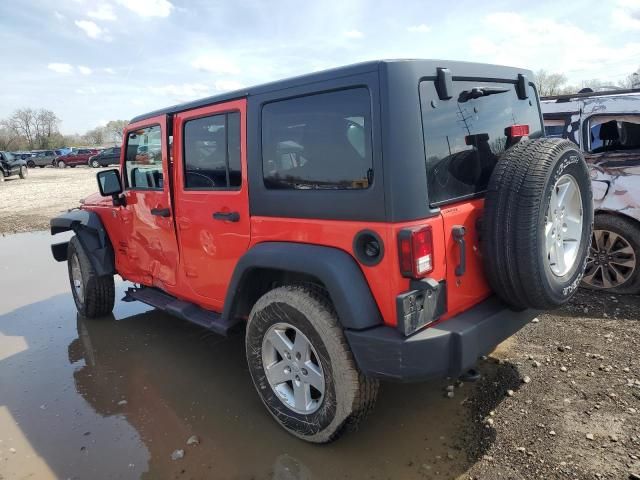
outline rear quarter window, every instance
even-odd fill
[[[264,106],[262,113],[262,143],[264,184],[269,189],[367,189],[373,179],[373,167],[371,137],[371,102],[368,88],[353,88],[345,90],[317,94],[274,102]]]
[[[517,95],[515,84],[505,83],[470,81],[455,81],[453,96],[450,100],[439,100],[433,81],[421,81],[420,89],[429,199],[432,207],[475,196],[485,191],[490,177],[499,157],[512,141],[505,134],[505,129],[511,125],[524,124],[529,126],[529,138],[544,136],[536,92],[532,86],[528,87],[529,98],[520,100]],[[470,99],[468,93],[474,88],[486,88],[506,91]]]

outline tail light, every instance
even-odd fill
[[[415,230],[401,230],[398,237],[399,247],[399,262],[402,275],[409,278],[422,278],[433,271],[433,243],[432,230],[430,226],[426,226]]]
[[[529,135],[529,125],[525,124],[521,124],[517,125],[513,125],[505,129],[505,136],[512,138],[518,138],[523,137]]]

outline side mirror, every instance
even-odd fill
[[[97,173],[97,178],[99,190],[102,196],[112,196],[114,204],[114,206],[123,205],[122,199],[119,194],[122,194],[123,190],[120,174],[117,169],[109,169]]]

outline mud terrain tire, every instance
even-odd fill
[[[103,317],[113,311],[115,299],[114,275],[98,276],[78,239],[75,235],[70,241],[68,248],[68,270],[71,289],[78,313],[87,318]]]
[[[269,291],[258,300],[251,311],[246,331],[246,349],[249,369],[257,391],[266,407],[279,424],[296,437],[314,443],[326,443],[334,440],[346,431],[355,429],[360,421],[373,409],[379,385],[377,380],[365,377],[358,369],[337,318],[334,308],[322,291],[303,286],[282,286]],[[266,374],[263,359],[264,338],[273,327],[282,324],[291,325],[305,336],[317,354],[317,360],[321,366],[324,380],[324,394],[315,411],[308,414],[299,413],[290,408],[272,386]]]
[[[591,184],[587,166],[577,146],[568,140],[542,138],[522,141],[506,151],[499,160],[492,174],[487,191],[482,227],[482,244],[484,268],[490,286],[503,301],[516,309],[553,309],[566,303],[577,289],[584,273],[593,225],[593,210]],[[565,201],[567,217],[561,217],[565,211]]]

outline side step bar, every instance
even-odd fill
[[[178,299],[158,289],[150,287],[142,287],[140,288],[129,288],[122,300],[126,302],[139,301],[182,319],[196,324],[226,337],[232,329],[242,322],[239,320],[230,321],[223,319],[219,313],[204,309],[192,303]]]

